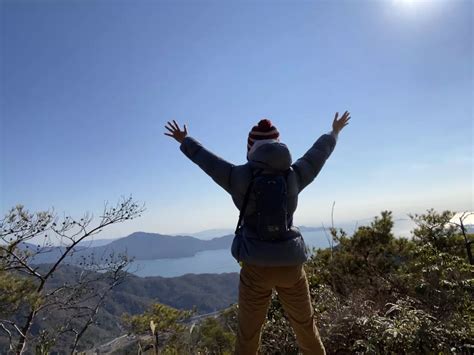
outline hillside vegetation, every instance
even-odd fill
[[[123,282],[109,292],[106,300],[98,311],[93,323],[87,331],[78,347],[79,350],[84,350],[105,342],[123,334],[126,330],[121,321],[123,314],[139,314],[144,312],[155,303],[159,302],[180,309],[193,309],[195,314],[207,313],[226,308],[237,301],[238,273],[225,273],[223,274],[189,274],[174,278],[150,277],[142,278],[129,274],[124,278]],[[40,314],[33,325],[31,347],[43,340],[47,338],[50,342],[47,350],[66,353],[74,337],[73,332],[61,332],[65,323],[70,319],[71,313],[77,315],[78,309],[71,311],[56,308],[54,312]],[[54,290],[68,282],[73,282],[82,272],[80,268],[71,266],[64,266],[59,269],[55,277],[49,282],[48,289]],[[8,350],[8,338],[5,333],[0,331],[0,354],[6,354]],[[20,309],[10,319],[19,323],[24,314]],[[105,282],[99,279],[93,282],[94,289],[103,289]],[[90,299],[88,304],[93,304],[94,299]],[[46,270],[46,265],[40,266]],[[1,295],[0,300],[5,302]]]
[[[459,228],[449,223],[453,213],[446,211],[440,214],[430,209],[426,214],[410,216],[418,226],[412,231],[413,239],[397,238],[392,233],[393,222],[391,212],[385,211],[368,226],[359,227],[353,235],[348,235],[342,230],[332,230],[335,246],[331,249],[317,249],[310,261],[305,265],[319,329],[328,354],[426,354],[471,353],[474,348],[474,332],[472,324],[474,289],[472,275],[473,267],[469,260],[467,250],[471,245],[474,235],[462,234]],[[237,305],[223,312],[217,319],[207,319],[199,325],[181,332],[174,332],[165,344],[160,344],[164,354],[232,354],[237,322]],[[298,350],[294,335],[284,314],[276,294],[274,293],[266,322],[263,329],[261,350],[265,354],[297,354]],[[150,331],[131,326],[131,331],[146,333]],[[143,316],[149,322],[154,317],[149,313]],[[140,317],[135,317],[135,321],[138,325]]]
[[[429,354],[470,353],[474,350],[472,321],[474,292],[471,246],[474,236],[449,222],[454,213],[429,210],[426,214],[410,216],[416,224],[410,239],[395,237],[391,212],[385,210],[367,226],[361,226],[351,236],[342,230],[331,229],[334,247],[326,249],[317,249],[305,265],[318,327],[328,354]],[[155,348],[163,354],[232,354],[235,339],[238,307],[235,303],[238,278],[237,274],[211,275],[187,275],[176,279],[156,278],[140,278],[124,274],[122,262],[101,272],[60,265],[39,289],[34,276],[43,280],[52,266],[33,267],[19,262],[28,261],[28,254],[14,253],[17,243],[0,252],[0,315],[1,353],[7,352],[8,344],[18,344],[14,325],[24,323],[23,318],[34,312],[26,343],[22,348],[27,353],[46,354],[53,351],[63,354],[89,349],[93,352],[101,344],[108,343],[112,336],[120,336],[117,345],[102,353],[153,353]],[[298,354],[295,338],[275,293],[263,329],[261,350],[265,354]],[[221,313],[207,317],[195,315],[223,308]],[[22,276],[21,270],[29,271],[33,276]],[[21,347],[11,346],[12,353]],[[28,222],[31,227],[38,224]]]
[[[60,217],[52,210],[31,213],[21,205],[14,206],[0,221],[0,354],[11,353],[21,354],[74,353],[111,339],[124,331],[120,321],[122,314],[127,313],[133,314],[143,312],[153,303],[162,302],[174,307],[191,308],[202,313],[224,308],[236,301],[238,274],[219,274],[186,275],[180,278],[165,278],[159,277],[139,278],[126,273],[130,256],[115,250],[101,252],[98,259],[82,251],[95,250],[99,248],[86,248],[82,246],[86,240],[111,226],[139,217],[145,208],[130,197],[123,197],[114,205],[106,203],[102,214],[95,221],[92,215],[87,213],[81,219],[66,215]],[[166,238],[138,233],[130,239],[145,250],[153,249]],[[224,237],[205,242],[219,248],[220,241],[225,241]],[[38,264],[38,259],[54,256],[51,263]],[[176,237],[177,243],[189,242],[196,238]],[[78,261],[70,266],[71,259]]]

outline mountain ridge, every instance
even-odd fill
[[[124,254],[131,259],[137,260],[175,259],[195,256],[198,252],[214,250],[230,249],[234,235],[230,234],[209,239],[201,239],[193,236],[183,235],[171,235],[140,231],[136,231],[124,237],[113,239],[105,244],[106,240],[84,240],[75,247],[74,251],[66,260],[72,264],[78,264],[86,259],[92,262],[98,262],[113,255]],[[65,250],[65,246],[41,246],[30,243],[24,243],[21,247],[31,250],[42,251],[33,257],[33,264],[51,263],[56,261]],[[314,227],[300,226],[301,233],[322,231],[324,227]]]
[[[203,240],[189,236],[173,236],[156,233],[139,232],[135,232],[127,236],[115,240],[105,245],[85,247],[83,243],[77,247],[72,255],[67,258],[68,262],[76,264],[86,258],[91,261],[98,262],[104,258],[108,258],[112,255],[125,254],[130,258],[137,260],[150,260],[172,258],[190,257],[201,251],[224,249],[229,248],[232,242],[233,235],[228,235],[207,240]],[[51,246],[43,247],[29,243],[23,243],[22,248],[39,251],[41,252],[33,257],[33,263],[38,264],[55,262],[65,250],[65,247],[59,246]]]

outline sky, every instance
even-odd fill
[[[235,164],[245,164],[247,132],[262,118],[269,118],[279,130],[281,141],[289,145],[294,161],[306,152],[320,135],[330,131],[334,112],[351,111],[351,123],[341,132],[335,150],[314,182],[301,193],[294,221],[299,225],[319,226],[330,221],[333,200],[335,223],[365,220],[389,209],[399,218],[431,208],[438,210],[473,210],[473,2],[468,0],[226,1],[95,0],[48,1],[0,0],[0,110],[0,212],[4,215],[13,205],[22,204],[31,211],[49,210],[79,218],[86,212],[100,217],[105,201],[112,203],[129,194],[147,207],[141,218],[103,230],[102,238],[120,237],[136,231],[164,233],[193,232],[215,228],[233,228],[239,214],[228,195],[179,151],[179,144],[163,134],[166,121],[173,119],[187,124],[189,134],[219,156]]]

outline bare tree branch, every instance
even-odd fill
[[[12,339],[16,339],[15,352],[20,355],[25,351],[31,326],[40,313],[58,311],[75,312],[71,318],[76,323],[81,323],[79,330],[74,329],[75,339],[72,349],[76,349],[81,337],[94,320],[106,297],[119,283],[124,274],[123,270],[129,260],[119,255],[104,255],[97,262],[92,259],[84,261],[84,270],[71,282],[51,288],[49,280],[64,263],[66,258],[75,254],[78,244],[87,238],[100,232],[110,225],[139,217],[145,209],[143,205],[138,205],[131,197],[123,198],[113,207],[106,202],[97,227],[90,227],[94,216],[88,212],[78,221],[65,215],[61,223],[51,211],[32,214],[19,205],[11,209],[7,215],[0,222],[0,271],[11,273],[14,277],[23,274],[36,279],[32,292],[38,301],[28,303],[24,302],[23,309],[27,309],[25,320],[21,326],[14,321],[0,322],[0,327],[5,333],[10,334]],[[53,252],[60,252],[57,260],[43,273],[33,264],[35,256]],[[43,242],[38,242],[36,250],[26,251],[30,245],[25,243],[34,238],[43,238]],[[59,239],[59,247],[55,247],[51,242],[50,232]],[[50,330],[42,335],[50,341]],[[13,336],[12,327],[16,330],[17,335]]]

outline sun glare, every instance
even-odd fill
[[[430,13],[438,12],[441,4],[448,2],[448,0],[437,0],[439,1],[431,0],[392,0],[391,3],[393,8],[405,14],[409,13],[418,15],[422,15],[426,16],[429,12]]]

